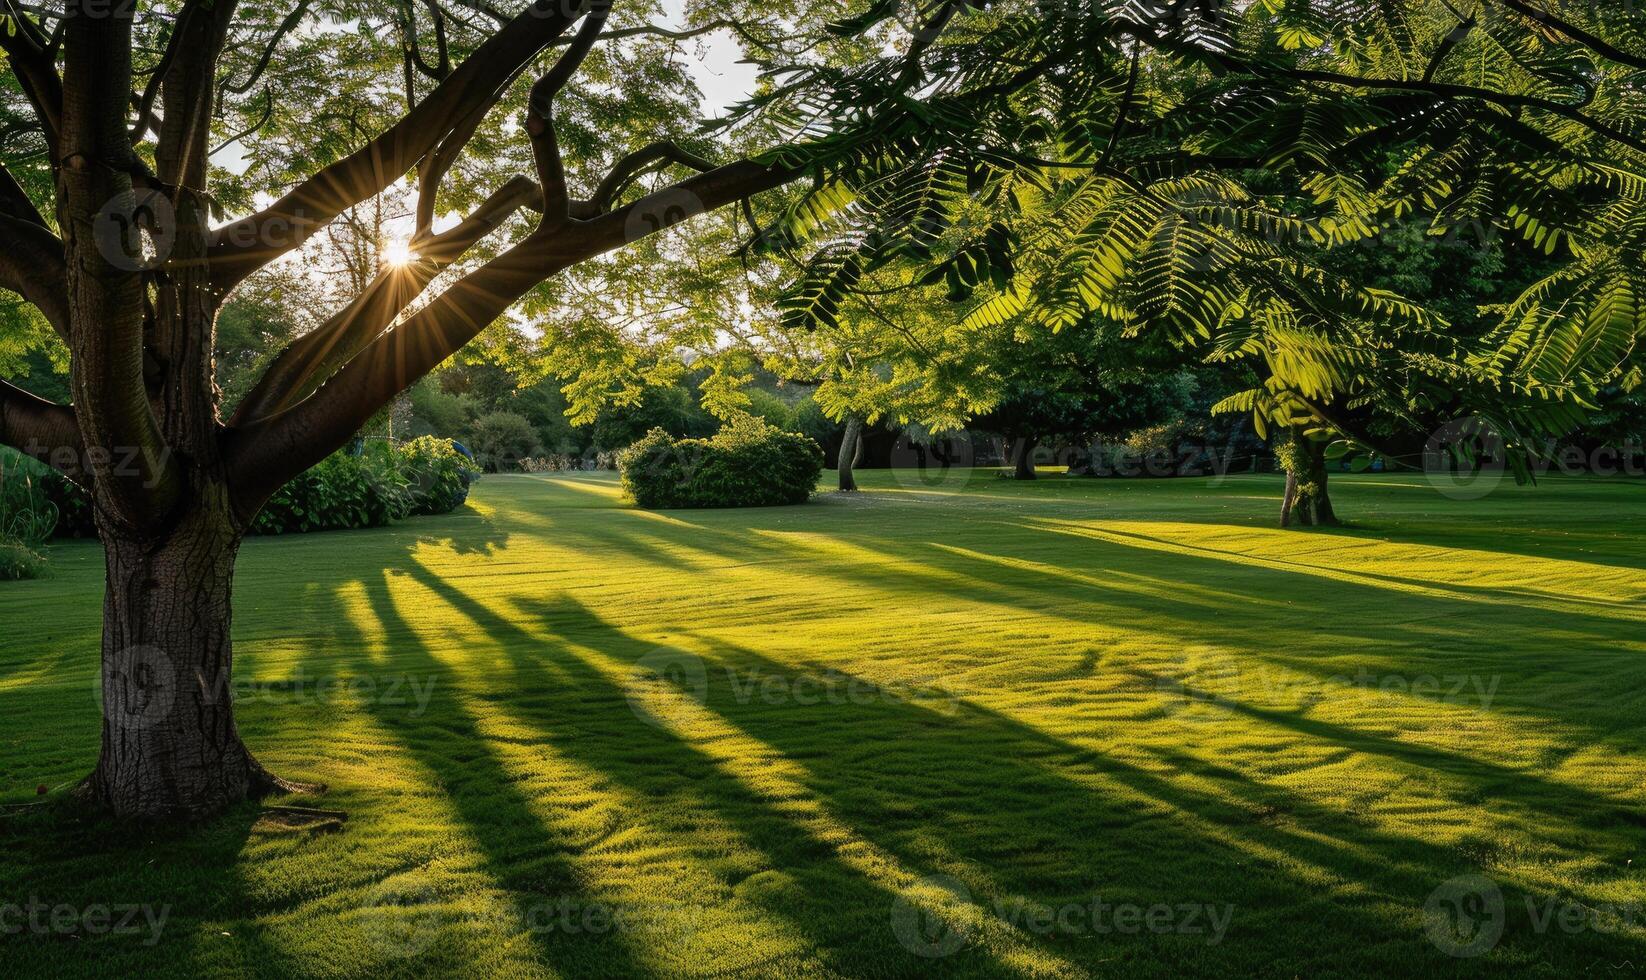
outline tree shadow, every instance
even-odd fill
[[[847,976],[860,969],[865,948],[893,974],[1010,973],[987,947],[979,946],[936,965],[899,944],[892,930],[892,913],[904,896],[897,886],[932,872],[924,867],[886,868],[857,852],[856,831],[832,820],[826,809],[804,805],[792,787],[774,794],[749,772],[779,759],[749,760],[714,751],[714,740],[693,740],[637,710],[626,687],[588,659],[591,650],[614,659],[627,672],[634,658],[658,648],[609,629],[571,598],[516,602],[517,615],[504,615],[415,562],[407,573],[491,637],[524,696],[508,698],[508,711],[560,755],[601,776],[646,811],[625,814],[624,821],[649,824],[647,833],[684,850],[707,877],[714,902],[746,905],[762,912],[776,950],[742,966],[778,972],[818,961]],[[573,689],[573,696],[531,697],[549,683]]]

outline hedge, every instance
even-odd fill
[[[823,451],[815,441],[806,435],[783,432],[752,416],[729,423],[716,435],[706,439],[677,439],[658,427],[618,455],[623,489],[643,508],[703,508],[786,505],[804,503],[815,489],[823,466]]]
[[[472,463],[448,440],[425,436],[399,446],[378,442],[330,456],[274,494],[253,521],[248,533],[259,535],[379,527],[408,516],[449,513],[466,502],[471,482],[478,475]],[[31,459],[9,452],[0,458],[8,481],[0,485],[0,515],[10,514],[10,520],[48,529],[35,537],[88,537],[96,534],[88,495],[74,483]]]

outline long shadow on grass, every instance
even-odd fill
[[[508,661],[518,695],[504,701],[517,719],[538,728],[559,753],[621,786],[636,800],[658,801],[642,818],[677,821],[671,832],[693,836],[703,830],[688,815],[697,811],[733,830],[741,841],[761,855],[760,867],[720,867],[726,887],[722,901],[732,894],[783,922],[785,929],[805,936],[808,948],[784,952],[784,964],[755,964],[777,969],[796,957],[815,956],[847,976],[861,971],[870,960],[901,975],[978,971],[999,976],[1009,972],[982,946],[935,965],[900,947],[891,929],[891,914],[900,893],[843,860],[845,841],[785,810],[782,800],[763,795],[712,755],[663,726],[643,720],[628,701],[628,691],[572,649],[575,643],[595,649],[626,667],[653,647],[610,628],[570,598],[517,604],[526,621],[544,627],[535,633],[458,589],[427,568],[412,563],[408,573],[488,634]],[[800,888],[739,888],[752,874],[775,873],[798,882]],[[550,685],[563,689],[560,697],[542,698],[542,692]],[[854,954],[868,956],[867,960],[835,960]],[[917,864],[910,873],[929,873]],[[568,681],[576,694],[563,693]],[[558,668],[551,677],[544,665]]]
[[[1324,684],[1342,675],[1346,657],[1375,675],[1400,677],[1503,674],[1502,653],[1515,637],[1543,636],[1551,647],[1546,657],[1525,653],[1511,665],[1526,672],[1557,671],[1565,696],[1552,700],[1541,680],[1537,690],[1499,686],[1492,708],[1532,719],[1552,719],[1634,752],[1641,750],[1638,720],[1625,703],[1616,703],[1624,645],[1638,642],[1638,623],[1621,617],[1482,603],[1455,596],[1397,592],[1371,582],[1323,578],[1318,574],[1257,559],[1237,563],[1219,556],[1159,550],[1048,529],[1042,543],[1020,536],[980,536],[974,550],[930,543],[914,552],[927,558],[916,565],[910,555],[858,542],[868,561],[826,571],[912,601],[930,601],[930,595],[982,601],[1100,624],[1123,624],[1181,646],[1212,643],[1258,662],[1269,661],[1311,675]],[[1596,716],[1597,707],[1620,712],[1614,724]],[[1398,609],[1401,621],[1388,620],[1392,609]]]
[[[228,975],[301,976],[303,970],[249,918],[255,914],[236,867],[261,807],[253,803],[239,806],[204,825],[132,826],[85,814],[74,803],[60,802],[0,817],[0,845],[7,853],[0,875],[0,904],[24,910],[7,914],[6,933],[0,940],[0,977],[156,976],[159,962],[178,963],[178,975]],[[72,909],[73,919],[52,926],[53,909]],[[43,903],[45,911],[26,919],[31,902]],[[221,930],[222,923],[236,922],[232,935]],[[102,922],[81,915],[96,915],[107,909]]]
[[[555,528],[567,546],[588,554],[613,549],[667,569],[713,574],[714,562],[688,557],[699,553],[727,566],[766,563],[800,566],[808,576],[876,590],[890,603],[912,602],[929,608],[934,598],[995,605],[1009,615],[1026,610],[1079,623],[1127,623],[1179,644],[1216,643],[1328,682],[1341,675],[1345,657],[1357,658],[1354,666],[1388,677],[1501,675],[1506,637],[1540,635],[1563,652],[1544,663],[1517,661],[1518,668],[1557,671],[1561,697],[1547,697],[1548,689],[1499,689],[1494,708],[1532,720],[1552,719],[1630,752],[1645,748],[1612,652],[1638,632],[1639,617],[1626,607],[1552,608],[1527,596],[1463,585],[1356,572],[1327,578],[1332,569],[1211,549],[1181,548],[1170,539],[1129,532],[1090,537],[1074,529],[991,519],[907,526],[907,507],[839,515],[839,522],[812,522],[810,534],[789,538],[770,533],[793,529],[794,509],[740,513],[737,528],[715,527],[718,515],[648,517],[614,507],[607,522]],[[552,520],[510,513],[511,518],[553,526]]]
[[[1222,967],[1261,972],[1269,952],[1240,943],[1239,923],[1258,929],[1294,928],[1306,916],[1311,940],[1298,966],[1351,971],[1345,954],[1377,959],[1362,947],[1406,938],[1419,957],[1452,965],[1425,942],[1419,911],[1437,885],[1453,876],[1481,871],[1480,855],[1378,830],[1370,821],[1185,752],[1151,753],[1161,764],[1148,766],[1068,742],[966,700],[910,702],[830,665],[780,663],[749,648],[696,637],[713,651],[713,664],[743,680],[709,687],[708,706],[811,771],[810,787],[864,836],[912,865],[946,865],[958,858],[987,866],[987,899],[1019,894],[1053,907],[1091,895],[1133,903],[1232,902],[1239,911]],[[1563,840],[1574,826],[1585,828],[1589,848],[1605,841],[1619,877],[1629,874],[1622,859],[1646,843],[1639,819],[1591,793],[1534,779],[1524,788],[1513,781],[1530,777],[1438,751],[1366,739],[1353,731],[1281,718],[1234,703],[1231,708],[1356,751],[1378,751],[1415,768],[1429,767],[1474,782],[1546,819],[1554,813],[1569,822],[1540,825],[1545,840]],[[1646,951],[1644,936],[1541,936],[1511,902],[1509,944],[1535,948],[1535,956],[1577,965]],[[806,704],[758,693],[813,691],[830,675],[834,692],[872,692]],[[636,646],[616,631],[594,625],[615,649]],[[1290,908],[1292,923],[1270,921],[1276,908]]]
[[[1342,904],[1330,909],[1346,945],[1370,933],[1384,939],[1411,924],[1390,921],[1388,907],[1413,914],[1441,880],[1477,868],[1466,854],[1387,833],[1288,791],[1219,772],[1225,793],[1198,790],[1169,775],[1071,745],[963,701],[947,713],[880,693],[809,705],[756,692],[815,692],[831,667],[782,665],[749,649],[718,644],[715,660],[731,672],[710,671],[705,707],[812,774],[806,785],[841,821],[910,870],[958,873],[985,906],[1026,898],[1036,907],[1058,908],[1100,897],[1136,903],[1230,902],[1260,918],[1264,910],[1297,901],[1297,890],[1329,882],[1371,889],[1376,898],[1348,917]],[[527,617],[622,663],[634,664],[655,648],[618,630],[573,602],[548,600],[519,606]],[[1258,971],[1271,953],[1253,947],[1206,950],[1180,936],[1139,939],[1159,963],[1220,965]],[[885,940],[887,895],[868,895],[854,900],[856,928],[829,939],[862,957],[876,954],[875,936]],[[647,752],[635,772],[596,752],[585,760],[639,791],[656,792],[657,775],[646,767],[677,768]],[[840,872],[766,832],[756,838],[784,869],[811,866],[820,880]],[[726,818],[750,803],[744,789],[729,794],[699,774],[699,784]],[[878,692],[869,681],[833,671],[835,691]],[[1596,944],[1581,940],[1551,956],[1594,952]],[[1417,954],[1447,961],[1411,933]],[[1247,880],[1253,864],[1268,866],[1259,884]],[[1053,937],[1019,934],[1018,940],[1056,945]],[[1312,869],[1298,882],[1288,863]],[[1316,949],[1335,948],[1327,936]]]
[[[429,701],[429,715],[409,721],[404,708],[369,698],[366,703],[385,735],[427,772],[437,790],[447,799],[481,853],[483,872],[510,896],[511,905],[499,927],[509,941],[529,935],[534,957],[553,968],[557,975],[642,977],[655,974],[631,949],[629,937],[621,933],[552,931],[555,909],[565,906],[581,910],[601,906],[600,898],[587,893],[572,862],[566,858],[563,844],[534,810],[535,801],[523,792],[464,700],[469,692],[453,682],[459,676],[427,647],[419,630],[406,622],[383,577],[365,582],[368,601],[387,633],[395,638],[395,653],[400,666],[415,675],[447,680],[447,689]],[[407,565],[414,570],[422,567],[408,557]]]
[[[1143,534],[1136,531],[1102,527],[1096,533],[1108,537],[1134,540],[1143,548],[1168,549],[1200,554],[1219,560],[1260,563],[1310,576],[1344,579],[1362,579],[1370,583],[1385,583],[1402,591],[1425,590],[1437,593],[1454,593],[1464,600],[1482,600],[1543,614],[1570,615],[1570,609],[1550,607],[1573,604],[1596,607],[1583,615],[1599,620],[1611,620],[1621,624],[1640,624],[1646,617],[1646,609],[1637,598],[1610,600],[1536,589],[1472,585],[1468,583],[1397,575],[1358,568],[1340,568],[1306,561],[1254,555],[1237,550],[1186,543],[1179,539]],[[1344,528],[1317,529],[1322,533],[1373,541],[1384,539],[1368,535],[1356,535]],[[1025,525],[1039,529],[1085,536],[1076,528],[1052,525]],[[1605,609],[1615,610],[1624,615],[1606,615]]]

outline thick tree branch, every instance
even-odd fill
[[[46,222],[18,181],[4,165],[0,163],[0,214],[40,225],[45,228]]]
[[[475,106],[462,121],[419,166],[416,226],[416,235],[426,234],[433,225],[439,186],[485,117],[517,77],[517,73],[502,84],[493,97]],[[736,21],[714,20],[695,27],[676,31],[653,25],[643,25],[602,31],[597,40],[602,41],[639,36],[654,36],[677,40],[694,38],[721,29],[736,28]],[[574,39],[562,37],[551,43],[551,48],[572,43]],[[574,201],[573,212],[576,217],[577,206]]]
[[[0,286],[18,293],[26,301],[40,310],[55,332],[66,341],[70,334],[70,311],[63,243],[41,224],[0,213]]]
[[[217,230],[209,254],[214,285],[225,292],[257,268],[298,246],[347,208],[383,190],[406,173],[469,117],[475,106],[493,99],[500,88],[568,27],[575,16],[554,0],[537,0],[473,52],[451,75],[395,124],[357,152],[325,168],[261,212]]]
[[[164,108],[155,155],[159,179],[165,183],[190,188],[204,187],[210,134],[215,105],[216,66],[239,0],[193,0],[178,16],[164,74],[156,76],[162,88]]]
[[[431,0],[423,0],[433,19],[436,44],[436,61],[431,65],[424,56],[417,29],[415,10],[411,0],[400,0],[402,26],[405,36],[410,60],[419,72],[436,81],[442,81],[450,72],[450,62],[443,10]]]
[[[73,410],[39,398],[0,379],[0,444],[9,446],[78,480],[84,478],[85,451]]]
[[[64,92],[62,81],[57,72],[49,46],[39,43],[38,34],[18,6],[16,0],[0,0],[0,7],[19,24],[28,25],[12,32],[0,29],[0,51],[4,52],[11,67],[40,124],[55,167],[57,162],[56,148],[61,134]]]
[[[64,103],[58,197],[70,302],[69,342],[75,411],[84,443],[100,451],[87,462],[105,516],[139,532],[149,530],[171,512],[182,490],[182,476],[153,411],[144,378],[144,280],[137,267],[96,233],[97,216],[111,203],[131,213],[133,157],[126,120],[131,90],[131,8],[112,14],[100,0],[77,0],[68,10],[65,38],[65,89],[74,95]]]
[[[237,408],[229,426],[242,427],[275,415],[303,398],[386,329],[423,292],[430,282],[474,245],[520,209],[537,203],[541,192],[533,182],[520,176],[490,197],[469,218],[446,232],[424,239],[418,246],[417,260],[405,266],[384,268],[350,305],[283,350]]]
[[[532,148],[543,199],[543,224],[549,228],[557,227],[571,220],[569,191],[553,122],[554,99],[574,75],[598,38],[611,8],[611,0],[593,0],[587,16],[572,42],[548,72],[539,78],[529,93],[526,127]]]
[[[199,4],[189,4],[177,16],[161,59],[151,73],[143,91],[134,101],[134,111],[137,117],[131,136],[132,145],[137,145],[159,123],[153,112],[159,93],[172,64],[188,34],[186,30],[189,18],[199,12]]]
[[[681,165],[704,173],[714,168],[713,163],[684,150],[671,141],[659,141],[650,144],[619,159],[598,187],[589,203],[597,211],[603,212],[609,209],[611,204],[640,172],[644,168],[653,164],[665,162]]]

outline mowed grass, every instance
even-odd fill
[[[1276,530],[1277,479],[1013,481],[956,473],[938,486],[870,470],[865,493],[770,510],[651,513],[628,508],[609,475],[487,477],[463,512],[378,531],[253,540],[240,558],[236,614],[238,719],[249,744],[274,771],[333,787],[313,805],[349,811],[341,833],[265,832],[253,804],[203,827],[120,830],[49,804],[0,816],[0,929],[0,975],[350,976],[1301,976],[1636,973],[1646,962],[1646,544],[1643,483],[1561,480],[1452,501],[1412,476],[1334,477],[1337,508],[1354,526],[1326,533]],[[96,658],[102,560],[94,543],[55,546],[52,580],[0,586],[0,801],[30,802],[40,784],[62,791],[91,768],[97,748]],[[1479,956],[1450,956],[1426,926],[1454,923],[1452,953],[1499,920],[1503,936]],[[33,928],[5,906],[68,906],[64,927]],[[98,931],[97,907],[143,906],[127,934]]]

